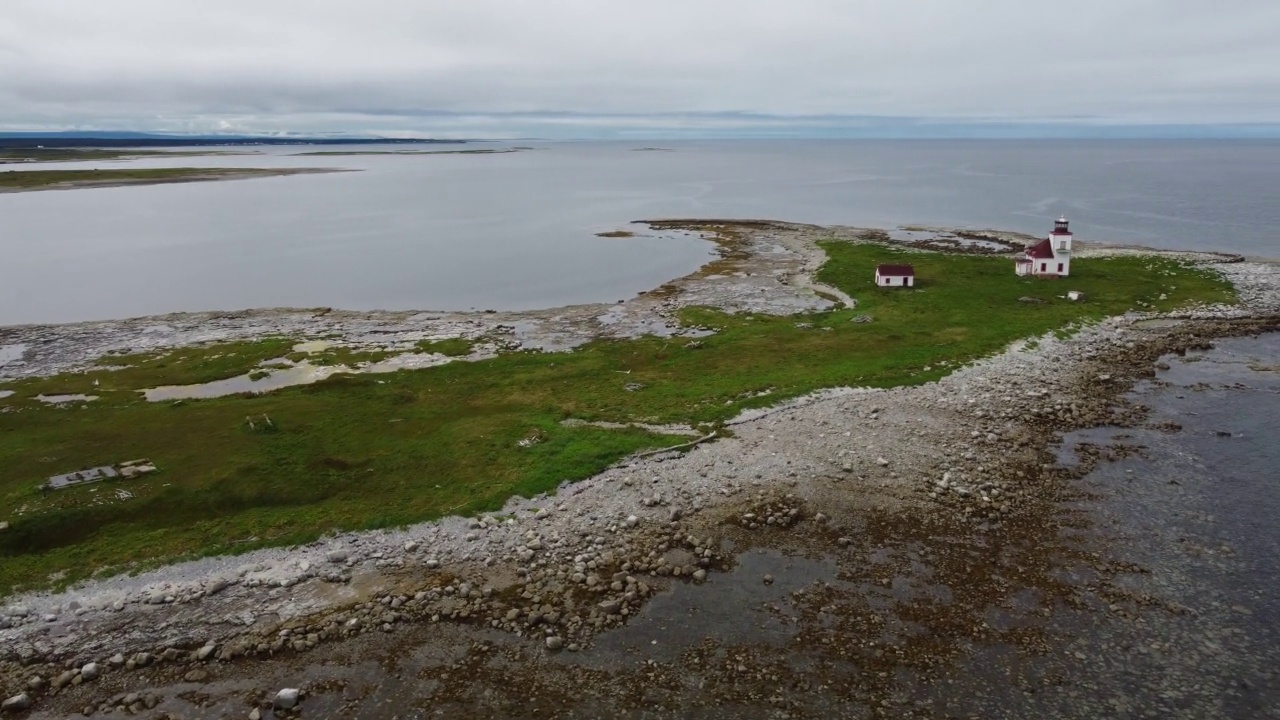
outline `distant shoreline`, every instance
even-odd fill
[[[11,193],[150,185],[219,181],[307,174],[319,174],[358,171],[353,169],[337,168],[163,168],[157,169],[17,171],[0,171],[0,194]]]
[[[138,133],[63,134],[59,133],[0,133],[0,149],[140,148],[181,147],[310,145],[350,146],[357,145],[452,144],[465,144],[475,141],[425,138],[360,138],[245,136],[175,136]]]
[[[509,148],[489,148],[454,150],[391,150],[375,151],[345,150],[313,151],[294,153],[295,156],[372,156],[395,155],[475,155],[506,154],[526,151],[534,149],[527,147],[513,147]]]

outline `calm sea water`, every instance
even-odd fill
[[[647,143],[533,143],[535,151],[495,155],[296,157],[299,148],[271,148],[253,156],[80,164],[84,166],[176,166],[347,167],[363,172],[211,183],[0,195],[0,325],[119,318],[167,312],[281,306],[362,309],[526,309],[622,299],[692,270],[707,259],[711,245],[682,236],[605,240],[593,233],[625,227],[631,220],[659,217],[744,217],[888,227],[907,224],[988,227],[1043,233],[1060,212],[1070,216],[1079,239],[1280,256],[1280,141],[726,141],[661,143],[670,152],[636,151]]]

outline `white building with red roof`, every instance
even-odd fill
[[[887,287],[914,287],[915,273],[912,265],[902,264],[882,264],[877,266],[875,277],[876,286]]]
[[[1066,217],[1060,217],[1055,223],[1054,230],[1047,238],[1015,255],[1015,272],[1020,276],[1053,277],[1064,277],[1069,276],[1073,235],[1069,229]]]

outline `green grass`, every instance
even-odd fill
[[[97,361],[98,367],[82,373],[70,373],[49,377],[28,379],[3,385],[0,389],[12,390],[16,394],[5,401],[12,405],[23,405],[25,409],[40,407],[33,399],[36,395],[88,394],[100,396],[107,400],[125,402],[138,397],[137,390],[164,385],[183,385],[205,383],[253,371],[262,361],[281,357],[290,352],[295,341],[283,338],[270,338],[256,341],[228,343],[153,353],[105,356]]]
[[[470,340],[463,338],[451,338],[437,341],[422,341],[417,344],[417,350],[424,353],[434,353],[452,357],[459,357],[469,355],[472,350],[474,343]]]
[[[1188,303],[1232,301],[1231,287],[1216,274],[1145,256],[1077,261],[1073,278],[1056,282],[1016,278],[1007,258],[900,253],[877,245],[826,244],[830,258],[819,277],[859,299],[858,309],[788,317],[725,314],[710,309],[686,309],[682,319],[719,330],[695,347],[680,339],[601,340],[564,353],[511,352],[496,358],[384,375],[337,375],[323,382],[264,395],[157,404],[145,403],[134,390],[155,385],[206,381],[253,371],[261,360],[288,354],[291,341],[279,339],[105,359],[90,372],[8,384],[18,394],[1,402],[14,410],[0,413],[0,516],[13,524],[0,538],[0,593],[76,580],[99,570],[115,572],[179,558],[306,541],[333,530],[379,527],[498,508],[512,494],[531,495],[597,472],[634,451],[684,442],[642,431],[561,425],[567,419],[716,424],[743,410],[825,387],[849,384],[880,387],[933,381],[960,364],[995,352],[1010,342],[1126,311],[1142,301],[1166,310]],[[137,457],[150,457],[162,471],[145,479],[98,484],[41,495],[33,489],[48,475]],[[907,260],[915,265],[919,286],[914,290],[876,288],[870,280],[876,263]],[[38,392],[99,394],[97,402],[54,409],[30,399]],[[274,432],[252,432],[245,419],[266,414],[275,423]],[[1089,302],[1075,304],[1055,297],[1071,288],[1085,291]],[[524,449],[517,442],[536,433],[544,441]],[[117,487],[136,494],[130,501],[114,501]],[[1017,302],[1026,295],[1043,298],[1043,305]],[[861,313],[875,318],[870,324],[849,322]],[[435,347],[462,353],[463,342]]]

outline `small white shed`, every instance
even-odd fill
[[[914,268],[910,265],[883,264],[876,267],[875,282],[878,287],[913,287],[915,278]]]

